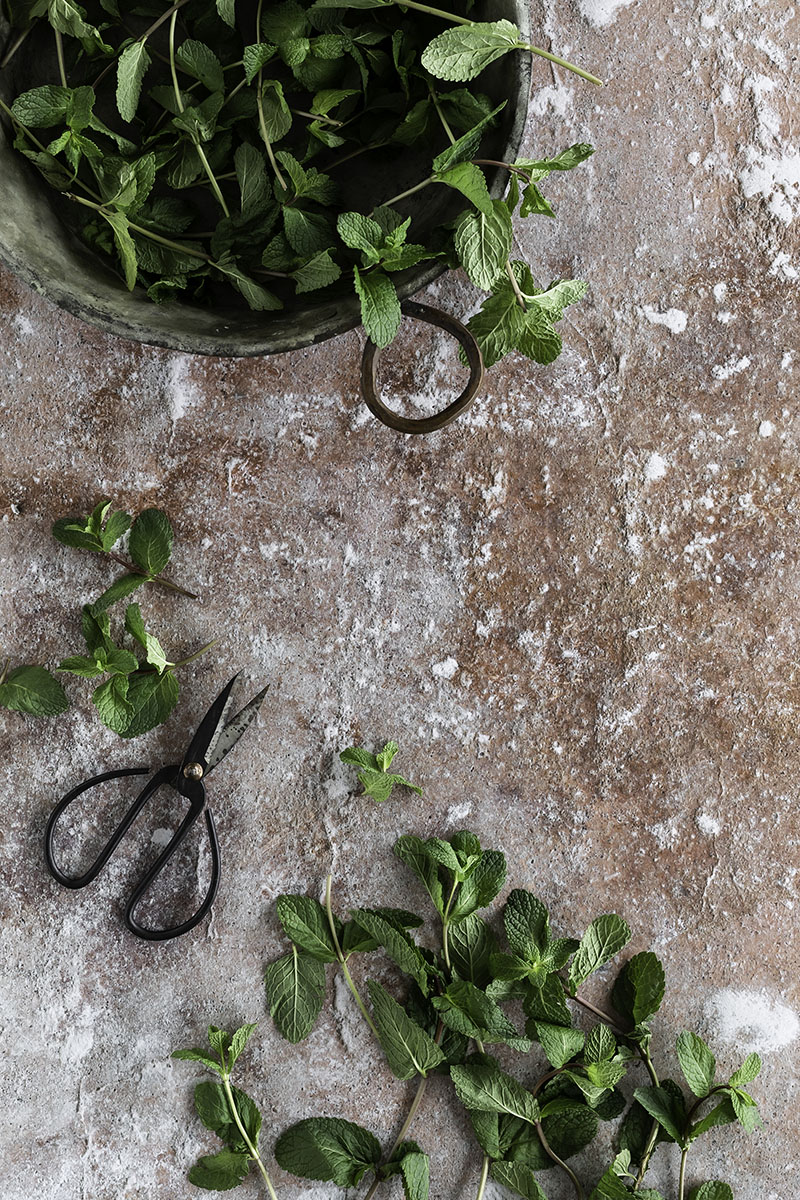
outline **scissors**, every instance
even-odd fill
[[[48,869],[55,879],[67,888],[78,889],[90,884],[99,874],[142,809],[161,787],[167,785],[189,802],[189,809],[180,825],[156,860],[135,886],[126,907],[124,919],[128,929],[138,937],[154,941],[163,941],[180,936],[195,927],[209,912],[218,888],[220,871],[219,845],[212,813],[206,805],[205,777],[224,759],[253,721],[268,689],[264,688],[230,720],[225,721],[232,704],[230,693],[238,676],[234,676],[212,703],[191,740],[181,763],[164,766],[152,774],[89,869],[79,876],[66,875],[56,864],[53,843],[58,822],[69,805],[85,792],[110,780],[150,774],[149,766],[116,770],[97,775],[80,784],[61,799],[49,818],[45,838],[45,856]],[[180,924],[160,929],[145,927],[136,920],[135,911],[145,894],[186,838],[202,813],[205,817],[212,862],[211,879],[204,899],[195,913]]]

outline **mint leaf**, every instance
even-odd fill
[[[761,1071],[762,1063],[760,1056],[756,1053],[751,1053],[747,1058],[741,1067],[732,1074],[729,1081],[730,1086],[734,1088],[741,1087],[754,1081]]]
[[[677,1053],[682,1072],[691,1091],[698,1097],[705,1097],[713,1086],[716,1069],[716,1060],[704,1041],[696,1034],[686,1031],[677,1038]]]
[[[569,975],[569,985],[572,993],[595,972],[612,959],[627,944],[631,936],[630,928],[624,920],[615,914],[606,914],[592,921],[582,939],[571,963]]]
[[[531,1169],[523,1163],[496,1161],[491,1164],[491,1176],[494,1180],[526,1200],[547,1200]]]
[[[584,1046],[584,1034],[579,1030],[566,1028],[561,1026],[540,1021],[533,1021],[532,1026],[548,1060],[554,1068],[559,1069],[581,1052]]]
[[[120,55],[117,65],[117,84],[116,97],[117,107],[121,117],[128,122],[134,119],[138,107],[143,79],[152,60],[144,41],[136,41],[126,47]]]
[[[203,1081],[196,1086],[194,1094],[196,1111],[204,1125],[218,1135],[223,1142],[236,1152],[244,1152],[247,1148],[230,1108],[222,1083]],[[243,1125],[252,1143],[256,1145],[261,1125],[261,1116],[252,1098],[235,1087],[231,1086],[234,1102]]]
[[[538,1103],[530,1093],[514,1079],[495,1066],[452,1066],[451,1077],[460,1101],[467,1109],[488,1112],[508,1113],[533,1125],[539,1120],[540,1112]]]
[[[61,684],[47,669],[36,665],[23,665],[9,671],[0,685],[0,706],[19,712],[40,717],[56,716],[69,708],[69,701]]]
[[[104,724],[124,738],[139,736],[165,721],[177,703],[179,688],[174,675],[169,670],[161,674],[155,672],[137,671],[127,676],[116,675],[96,689],[93,695],[93,701]]]
[[[396,927],[376,910],[357,909],[350,912],[353,920],[383,947],[399,968],[414,979],[425,997],[429,994],[429,981],[427,964],[420,950],[405,931]]]
[[[634,1026],[646,1021],[658,1011],[663,999],[665,988],[665,977],[663,967],[655,954],[648,951],[635,955],[624,965],[615,982],[612,991],[612,1002],[618,1013],[631,1022]]]
[[[708,1181],[692,1189],[689,1195],[689,1200],[733,1200],[734,1194],[730,1186],[726,1183],[718,1181]]]
[[[173,533],[172,527],[165,513],[155,507],[142,511],[134,521],[131,527],[129,542],[129,552],[135,563],[152,577],[157,576],[168,563],[172,553]]]
[[[230,1190],[240,1184],[247,1174],[251,1160],[247,1152],[235,1152],[226,1148],[211,1156],[202,1156],[188,1173],[188,1180],[197,1187],[209,1190],[221,1191]]]
[[[189,1048],[181,1050],[174,1051],[171,1056],[174,1059],[186,1061],[196,1061],[201,1063],[209,1069],[219,1074],[223,1074],[221,1063],[211,1058],[207,1051],[201,1048]]]
[[[405,1200],[428,1200],[429,1194],[429,1187],[430,1165],[428,1156],[417,1149],[413,1151],[404,1153],[400,1160],[400,1172],[403,1185]]]
[[[684,1143],[681,1118],[676,1108],[675,1098],[662,1086],[637,1088],[634,1093],[634,1097],[639,1103],[662,1127],[670,1139],[683,1147]]]
[[[455,232],[455,247],[460,261],[471,281],[481,289],[490,290],[504,271],[512,248],[513,230],[511,217],[505,204],[500,200],[494,200],[488,210],[474,212],[467,210],[461,214],[457,222]]]
[[[322,1008],[325,992],[325,969],[321,962],[293,946],[291,951],[267,966],[265,974],[265,982],[268,1004],[271,1016],[282,1036],[291,1043],[296,1043],[306,1038],[311,1031]]]
[[[522,45],[518,28],[506,20],[460,26],[446,30],[431,41],[421,56],[422,66],[435,77],[449,81],[467,81],[474,78],[493,62],[510,51]]]
[[[323,963],[336,961],[338,957],[329,928],[325,911],[317,900],[301,895],[283,895],[277,898],[277,909],[278,917],[288,937],[301,949]]]
[[[394,285],[388,275],[379,269],[363,272],[354,266],[354,276],[356,292],[361,302],[361,311],[362,323],[369,338],[380,348],[388,346],[398,332],[402,317],[400,303]]]
[[[369,981],[368,989],[373,1008],[373,1013],[381,1044],[392,1072],[398,1079],[407,1080],[418,1074],[424,1077],[444,1060],[443,1050],[407,1014],[403,1008],[377,982]]]
[[[330,1181],[341,1187],[356,1187],[368,1170],[375,1170],[381,1158],[381,1146],[373,1134],[355,1123],[335,1118],[311,1118],[293,1125],[280,1136],[275,1146],[275,1158],[283,1169],[303,1178],[322,1181]]]
[[[113,582],[92,605],[92,610],[97,614],[105,611],[118,601],[132,594],[147,582],[147,576],[140,574],[125,574]]]
[[[249,1039],[257,1027],[257,1023],[248,1023],[236,1030],[232,1036],[229,1050],[228,1069],[231,1070],[236,1061],[244,1049]]]
[[[444,909],[444,900],[442,884],[439,879],[438,865],[431,857],[421,839],[413,835],[404,835],[395,842],[393,852],[420,880],[431,898],[437,911],[442,916]]]
[[[490,959],[496,943],[493,934],[484,920],[473,913],[448,931],[448,938],[451,967],[455,978],[466,980],[481,988],[487,987],[491,979]]]

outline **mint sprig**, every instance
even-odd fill
[[[358,747],[350,747],[341,752],[340,759],[344,763],[358,767],[358,779],[364,789],[363,795],[368,795],[379,804],[390,798],[395,786],[401,786],[421,795],[422,788],[410,782],[401,775],[389,772],[389,768],[399,750],[397,742],[390,741],[386,743],[381,751],[376,755]]]

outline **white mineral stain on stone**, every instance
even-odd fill
[[[189,409],[197,405],[201,398],[201,394],[197,386],[189,376],[193,359],[187,355],[176,355],[168,363],[167,392],[170,416],[173,425],[179,420],[184,417]]]
[[[709,836],[717,836],[721,831],[721,824],[716,818],[709,814],[700,812],[696,818],[696,823],[699,830],[703,833]]]
[[[452,680],[458,670],[459,665],[457,661],[454,657],[450,656],[442,661],[433,664],[431,669],[434,676],[441,679],[448,680]]]
[[[32,337],[35,333],[35,329],[29,318],[24,313],[17,313],[11,322],[19,334],[24,337]]]
[[[775,433],[775,426],[770,420],[764,420],[760,422],[758,429],[759,436],[762,438],[769,438]]]
[[[574,97],[573,89],[563,84],[558,84],[541,88],[534,92],[531,97],[530,108],[531,113],[536,116],[545,116],[551,109],[556,115],[564,117],[572,106]]]
[[[773,277],[781,276],[790,281],[796,281],[800,276],[800,271],[792,264],[791,259],[788,253],[782,251],[778,253],[771,263],[768,274]]]
[[[644,477],[647,482],[655,481],[662,478],[666,475],[668,463],[659,453],[655,452],[649,456],[644,468]]]
[[[715,1037],[722,1041],[735,1044],[741,1051],[765,1053],[778,1050],[793,1043],[800,1033],[800,1022],[794,1011],[764,990],[724,988],[712,994],[705,1006],[705,1018],[713,1030]]]
[[[629,6],[634,0],[579,0],[579,8],[583,16],[595,27],[603,27],[609,25],[615,20],[618,10]]]
[[[676,308],[670,308],[662,312],[646,304],[641,311],[648,321],[652,324],[666,326],[674,335],[685,331],[688,321],[688,315],[683,311]]]
[[[722,364],[715,364],[711,370],[712,375],[716,380],[724,381],[745,371],[751,365],[751,359],[745,355],[739,358],[733,355]]]

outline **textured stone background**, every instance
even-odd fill
[[[399,832],[446,833],[467,825],[508,853],[510,883],[532,888],[550,904],[555,926],[572,932],[598,911],[619,910],[635,925],[635,948],[654,947],[666,963],[669,989],[657,1046],[672,1068],[674,1035],[687,1024],[707,1034],[727,1069],[756,1047],[766,1062],[758,1085],[767,1130],[751,1139],[724,1131],[696,1153],[690,1178],[727,1177],[741,1200],[794,1200],[798,1193],[797,994],[798,713],[797,630],[800,418],[795,401],[800,173],[794,88],[800,27],[796,7],[759,0],[584,0],[555,4],[533,7],[540,36],[609,79],[602,93],[538,64],[526,146],[540,154],[582,139],[598,146],[586,167],[547,186],[560,218],[518,229],[541,278],[574,273],[591,281],[590,295],[565,325],[565,355],[547,371],[516,358],[492,370],[486,393],[465,420],[425,441],[395,437],[367,418],[354,397],[359,334],[292,356],[257,362],[202,361],[110,339],[57,312],[6,275],[0,276],[0,610],[7,654],[50,663],[79,638],[73,611],[107,580],[102,565],[51,543],[50,520],[107,494],[135,511],[151,503],[168,509],[177,529],[176,573],[202,593],[202,604],[149,595],[152,624],[178,655],[221,633],[219,649],[185,672],[185,695],[173,724],[129,747],[99,728],[77,680],[71,717],[47,724],[5,714],[0,739],[5,804],[0,839],[3,974],[0,989],[3,1200],[168,1200],[189,1194],[186,1167],[214,1141],[190,1115],[193,1068],[169,1062],[170,1049],[198,1041],[206,1024],[262,1020],[242,1081],[264,1104],[266,1148],[287,1123],[316,1112],[367,1120],[388,1144],[402,1117],[409,1087],[389,1080],[340,991],[308,1043],[291,1050],[265,1019],[261,974],[281,943],[272,901],[281,890],[318,891],[331,867],[341,908],[394,895],[398,904],[421,902],[389,851]],[[132,845],[95,888],[68,895],[44,875],[39,839],[53,800],[93,767],[162,760],[235,668],[250,688],[273,684],[257,728],[210,784],[223,846],[224,885],[209,926],[176,944],[141,945],[121,931],[117,902],[136,864]],[[437,1081],[416,1133],[433,1150],[434,1196],[474,1197],[480,1161]],[[424,800],[404,793],[379,810],[358,796],[336,753],[354,739],[372,745],[394,735],[405,749],[397,764],[427,785]],[[431,409],[453,373],[450,346],[408,336],[385,378]],[[465,279],[450,275],[430,295],[462,314],[477,302]],[[274,1171],[282,1200],[329,1197],[332,1188],[302,1186]],[[677,1195],[675,1154],[660,1151],[664,1194]]]

